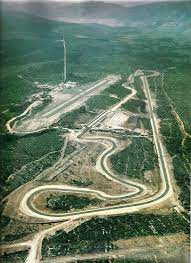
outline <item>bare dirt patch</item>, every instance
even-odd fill
[[[97,170],[95,166],[98,156],[102,153],[105,148],[98,143],[87,143],[87,147],[78,155],[73,159],[73,164],[69,167],[65,171],[55,178],[56,182],[83,187],[102,191],[108,194],[115,195],[121,194],[123,193],[127,193],[128,189],[120,184],[107,179],[101,174]],[[86,186],[86,181],[88,183]]]
[[[132,238],[125,240],[120,240],[114,241],[114,244],[118,246],[121,249],[141,248],[145,248],[144,247],[148,248],[152,248],[161,247],[164,249],[168,248],[170,243],[170,246],[179,246],[181,245],[185,247],[188,247],[188,235],[187,235],[184,233],[178,233],[174,234],[168,235],[157,237],[159,236],[148,236],[144,237]]]
[[[105,120],[102,125],[102,127],[111,128],[119,127],[123,127],[123,126],[127,121],[129,117],[128,118],[127,114],[123,113],[123,111],[122,110],[118,110],[113,114],[112,112],[112,115],[105,119]]]

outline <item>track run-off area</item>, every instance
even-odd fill
[[[83,128],[81,131],[71,131],[71,139],[80,142],[93,142],[102,144],[106,148],[98,157],[96,164],[96,169],[106,178],[122,185],[127,188],[127,193],[122,195],[109,195],[102,191],[94,190],[86,188],[60,184],[50,184],[38,186],[30,190],[23,196],[18,209],[27,216],[41,220],[42,218],[44,222],[61,222],[57,227],[52,227],[37,234],[29,246],[30,250],[26,263],[33,263],[40,262],[41,248],[41,244],[44,237],[57,230],[62,228],[63,224],[65,225],[70,224],[71,221],[82,220],[96,216],[105,216],[125,214],[134,212],[149,208],[155,207],[165,201],[173,195],[173,189],[171,183],[171,178],[168,167],[165,153],[163,143],[160,136],[160,133],[150,91],[148,79],[159,75],[160,73],[156,71],[151,71],[137,70],[135,73],[130,75],[127,82],[122,85],[132,92],[115,105],[100,114]],[[133,85],[135,76],[140,78],[144,92],[146,97],[155,148],[158,158],[160,171],[161,183],[159,191],[154,194],[149,195],[149,191],[145,185],[133,181],[119,175],[114,174],[108,164],[108,160],[118,149],[117,141],[115,138],[98,135],[99,136],[87,134],[89,130],[105,119],[110,113],[115,111],[125,103],[136,95],[136,91]],[[45,212],[36,207],[33,201],[36,196],[41,193],[50,192],[50,191],[74,194],[84,194],[91,195],[101,200],[112,201],[126,201],[125,203],[117,205],[111,205],[106,207],[90,208],[76,211],[59,213],[53,212]],[[10,126],[13,120],[8,121],[9,131],[13,133],[13,130]],[[31,133],[35,132],[37,131],[31,131]]]

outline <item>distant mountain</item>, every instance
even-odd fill
[[[2,2],[2,10],[7,9],[17,11],[23,11],[46,18],[56,20],[75,19],[86,19],[91,21],[93,19],[114,19],[125,24],[132,22],[141,23],[150,23],[177,22],[183,19],[191,18],[191,1],[160,2],[145,4],[140,5],[140,2],[135,2],[135,6],[124,6],[121,4],[110,3],[106,3],[101,1],[93,1],[77,3],[64,3],[47,1],[45,2],[36,2],[31,1],[27,2],[18,2],[14,3],[8,2]]]
[[[46,1],[48,2],[36,2],[31,1],[27,2],[16,2],[13,7],[13,3],[7,2],[2,4],[2,14],[7,10],[13,10],[19,12],[29,13],[39,17],[48,19],[50,20],[63,21],[71,23],[92,24],[98,24],[107,25],[115,27],[130,27],[147,31],[169,34],[179,33],[187,38],[191,39],[191,1],[157,2],[149,3],[140,5],[140,2],[136,2],[136,6],[126,6],[119,4],[97,1],[93,1],[77,3],[65,3]]]
[[[109,24],[104,22],[104,20],[115,20],[117,24],[121,24],[119,19],[115,18],[116,14],[120,14],[123,12],[123,8],[127,9],[126,8],[116,4],[100,2],[101,1],[91,2],[72,3],[54,2],[49,1],[45,2],[36,2],[31,1],[27,2],[16,2],[13,8],[12,2],[3,2],[2,7],[2,11],[11,10],[22,12],[26,12],[38,16],[53,20],[62,21],[66,21],[78,23],[98,23]]]
[[[53,21],[46,18],[33,15],[25,12],[21,12],[17,11],[17,12],[10,10],[3,11],[1,17],[1,40],[20,39],[26,39],[39,37],[40,38],[46,37],[51,38],[58,38],[62,36],[62,31],[66,35],[84,35],[88,37],[101,39],[111,31],[111,28],[102,25],[92,24],[87,24],[83,25],[79,24],[62,22],[57,21]]]

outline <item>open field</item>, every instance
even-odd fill
[[[108,252],[114,248],[117,249],[120,242],[117,242],[117,240],[127,240],[133,237],[154,236],[163,236],[177,232],[181,232],[188,233],[189,229],[188,223],[186,220],[182,219],[180,215],[175,213],[170,215],[152,215],[147,214],[143,215],[137,214],[117,217],[92,219],[92,220],[83,224],[73,231],[67,234],[63,231],[57,232],[55,236],[49,239],[45,239],[43,245],[43,255],[45,256],[49,254],[49,256],[68,255],[73,255],[87,253],[93,253],[97,251],[105,251],[106,248]],[[144,217],[145,224],[143,224],[143,219]],[[76,240],[81,240],[81,243],[80,243]],[[47,252],[51,250],[51,254]],[[87,231],[88,228],[91,231]]]
[[[132,141],[130,146],[129,146],[125,149],[112,157],[111,160],[114,169],[120,174],[125,175],[128,177],[133,177],[141,179],[145,178],[144,177],[144,172],[147,171],[154,170],[157,164],[157,157],[154,151],[152,143],[148,140],[144,138],[134,138]]]

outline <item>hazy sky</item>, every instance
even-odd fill
[[[114,3],[121,2],[155,2],[170,1],[184,1],[182,0],[93,0],[93,1],[100,1],[107,2],[116,2]],[[28,2],[33,1],[37,2],[40,1],[38,2],[44,1],[44,2],[48,1],[48,0],[1,0],[4,2],[11,2],[9,1],[19,2],[23,1]],[[50,0],[49,1],[62,2],[77,2],[92,1],[90,0]]]

